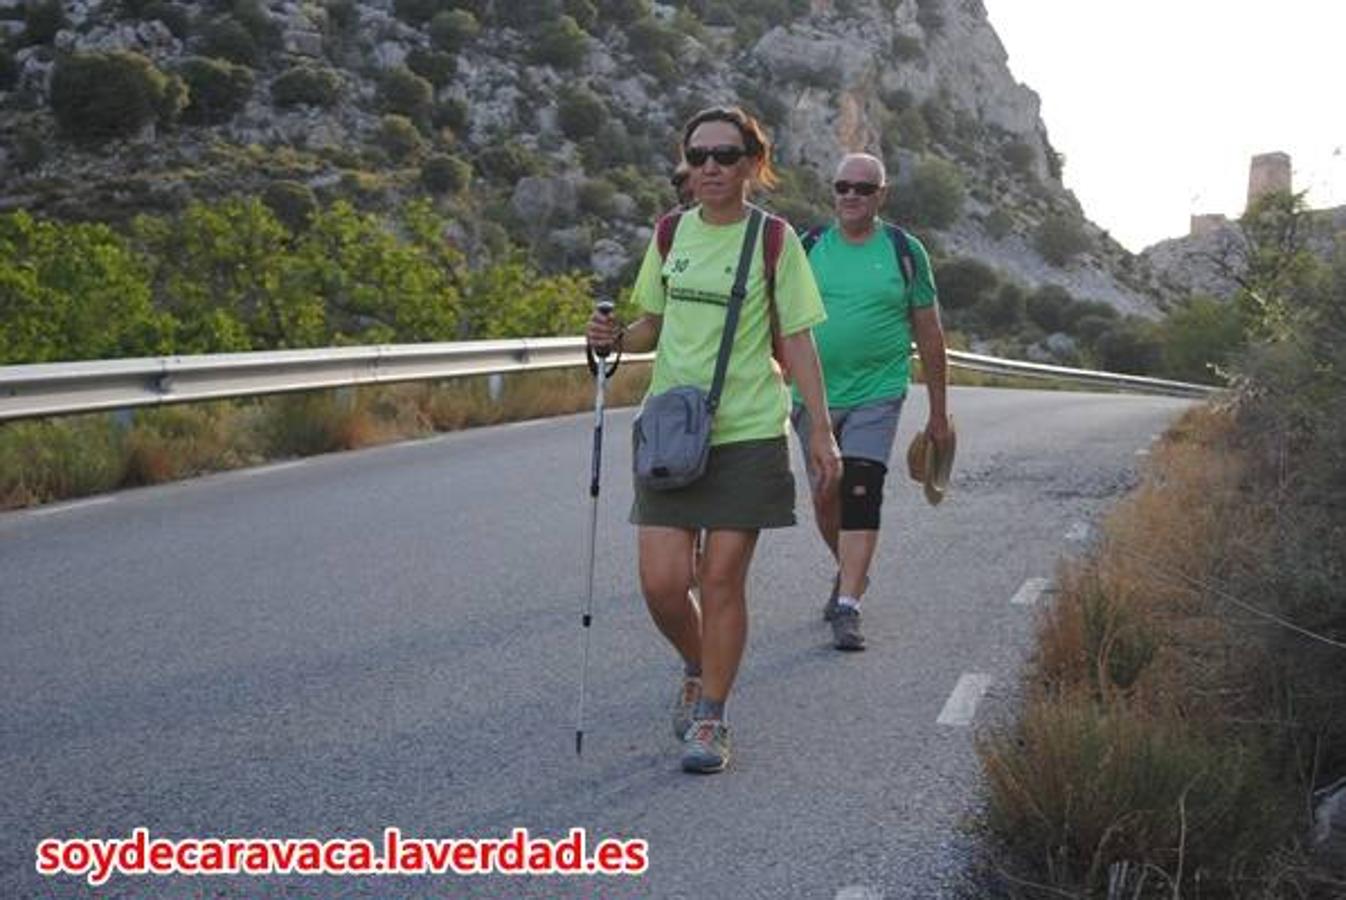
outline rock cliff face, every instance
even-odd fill
[[[1160,242],[1146,248],[1140,255],[1141,260],[1160,282],[1165,292],[1181,296],[1198,294],[1221,298],[1231,297],[1239,288],[1235,277],[1242,274],[1248,244],[1239,223],[1225,219],[1209,219],[1193,234]],[[1312,211],[1304,219],[1306,247],[1324,259],[1331,259],[1339,246],[1346,246],[1346,206]]]
[[[601,277],[624,278],[669,195],[665,182],[675,158],[678,127],[689,113],[710,103],[741,102],[765,117],[788,176],[785,191],[763,200],[796,220],[828,215],[828,180],[840,153],[866,149],[887,159],[898,197],[924,197],[922,168],[932,157],[944,160],[962,187],[940,200],[900,204],[914,230],[945,254],[975,256],[1030,287],[1056,282],[1081,299],[1102,300],[1125,312],[1154,316],[1172,294],[1138,261],[1085,219],[1074,197],[1061,186],[1059,161],[1048,140],[1035,92],[1015,81],[980,0],[698,0],[670,5],[634,0],[535,0],[264,2],[260,0],[195,4],[83,0],[64,4],[60,27],[41,41],[15,27],[17,0],[0,0],[0,19],[11,33],[10,78],[0,77],[0,149],[6,172],[0,204],[56,215],[111,218],[236,191],[260,193],[274,180],[299,181],[323,198],[348,197],[363,205],[389,205],[425,190],[427,159],[447,156],[472,165],[472,188],[439,188],[440,202],[462,221],[456,237],[477,248],[523,243],[548,265],[592,268]],[[62,61],[82,53],[134,50],[171,77],[189,59],[227,54],[253,76],[236,110],[205,123],[162,117],[131,134],[93,143],[74,140],[54,124],[51,82]],[[1071,221],[1083,243],[1054,264],[1043,259],[1038,231],[1050,219]],[[312,103],[287,99],[281,83],[297,71],[330,73],[333,95]],[[388,115],[405,116],[420,133],[394,142]],[[409,100],[389,84],[402,77],[429,95]]]

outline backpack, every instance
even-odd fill
[[[775,302],[775,277],[777,264],[783,247],[786,224],[785,220],[764,211],[763,238],[764,271],[765,275],[769,317],[772,335],[772,353],[788,381],[789,376],[787,371]],[[656,224],[656,246],[662,262],[667,260],[683,211],[679,207],[663,215]]]
[[[893,246],[900,270],[904,276],[908,296],[913,288],[916,265],[914,255],[907,234],[899,226],[885,221],[882,224]],[[807,256],[830,225],[811,227],[801,234],[801,243]]]

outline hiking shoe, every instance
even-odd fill
[[[865,640],[860,630],[861,614],[859,610],[849,605],[838,605],[835,615],[831,622],[832,626],[835,648],[844,651],[861,651],[865,649]]]
[[[675,737],[682,740],[692,725],[692,712],[701,695],[702,689],[702,682],[700,677],[689,677],[683,678],[673,704],[671,712],[672,725]]]
[[[729,762],[730,754],[730,740],[728,726],[721,720],[703,719],[693,721],[684,736],[681,763],[682,768],[685,772],[701,774],[711,774],[723,771]]]
[[[825,621],[829,622],[833,621],[837,611],[840,581],[839,571],[834,579],[834,582],[829,596],[823,608],[822,616]]]
[[[825,622],[832,622],[835,618],[838,606],[838,602],[840,581],[839,571],[834,579],[834,583],[829,597],[824,606],[822,615]],[[866,576],[864,583],[864,591],[867,592],[871,580]]]

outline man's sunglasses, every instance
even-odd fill
[[[843,180],[837,180],[833,185],[836,195],[843,196],[852,192],[859,196],[866,197],[874,195],[880,188],[880,184],[869,182],[854,182]]]
[[[741,160],[747,153],[746,149],[740,146],[727,145],[710,147],[687,147],[684,154],[687,162],[691,167],[699,168],[703,166],[709,158],[713,158],[719,166],[732,166]]]

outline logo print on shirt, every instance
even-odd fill
[[[690,267],[690,259],[683,257],[675,260],[672,265],[672,274],[682,274]]]

